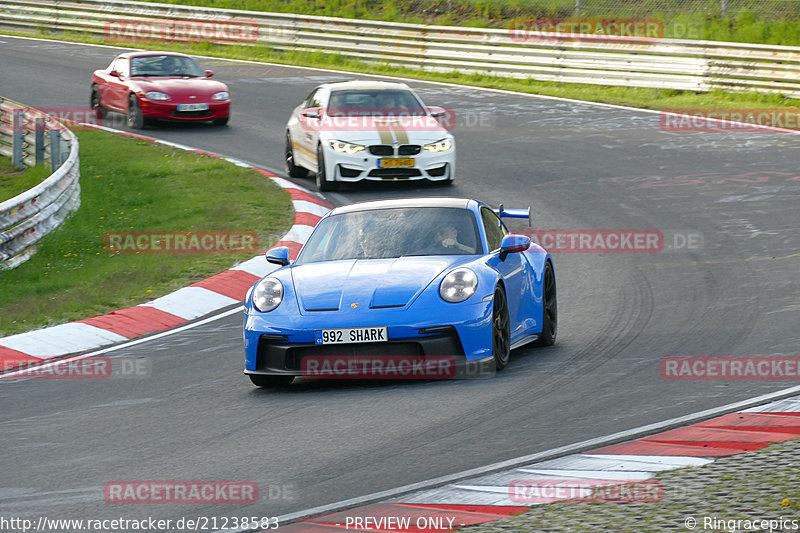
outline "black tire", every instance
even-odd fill
[[[290,137],[288,131],[286,135],[285,158],[285,170],[288,175],[293,178],[306,178],[310,170],[294,165],[294,155]]]
[[[264,388],[281,388],[288,387],[294,381],[294,376],[282,376],[264,375],[248,374],[249,377],[252,383],[256,386]]]
[[[330,191],[335,190],[336,186],[335,182],[329,181],[326,180],[326,173],[322,145],[320,144],[317,149],[317,163],[318,169],[316,175],[316,181],[317,189],[321,192]]]
[[[543,329],[539,338],[536,342],[536,346],[551,346],[555,344],[557,335],[557,298],[556,281],[551,263],[547,261],[545,268],[543,283]]]
[[[101,105],[101,101],[99,92],[96,86],[92,86],[91,95],[90,106],[92,110],[94,110],[96,118],[101,121],[106,115],[106,110]]]
[[[214,119],[213,119],[212,123],[217,126],[225,126],[228,124],[229,120],[229,116],[228,116],[220,118]]]
[[[133,129],[141,129],[145,126],[145,121],[138,103],[138,99],[132,94],[129,101],[129,107],[127,115],[127,126]]]
[[[510,358],[510,322],[506,296],[502,287],[497,287],[495,291],[492,319],[492,354],[494,358],[496,369],[501,370],[508,365]]]

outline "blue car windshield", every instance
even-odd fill
[[[474,213],[466,209],[443,207],[426,207],[422,208],[395,208],[348,212],[328,217],[321,221],[299,255],[295,264],[313,263],[338,260],[395,258],[405,256],[450,255],[471,255],[483,253]]]

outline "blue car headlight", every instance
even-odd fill
[[[472,270],[465,268],[457,268],[450,272],[442,281],[440,285],[440,296],[446,301],[452,303],[456,303],[465,301],[474,294],[478,283],[476,274]]]
[[[282,283],[277,278],[269,277],[262,280],[258,283],[253,291],[252,301],[257,310],[264,312],[269,312],[279,306],[283,299],[284,291]]]

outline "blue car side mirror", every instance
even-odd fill
[[[284,266],[288,265],[290,261],[289,258],[289,248],[285,246],[281,246],[268,250],[265,255],[266,259],[268,262]]]
[[[530,247],[531,243],[530,238],[524,235],[512,234],[504,236],[501,242],[500,253],[500,259],[504,260],[509,253],[516,253],[525,251]]]

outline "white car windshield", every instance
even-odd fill
[[[327,113],[331,116],[422,116],[426,115],[426,110],[411,91],[395,89],[384,90],[340,90],[331,92]]]
[[[473,255],[483,252],[474,215],[466,209],[443,207],[426,207],[422,208],[396,208],[349,212],[331,216],[321,221],[299,255],[295,264],[312,263],[337,260],[397,258],[403,256],[446,255]]]

